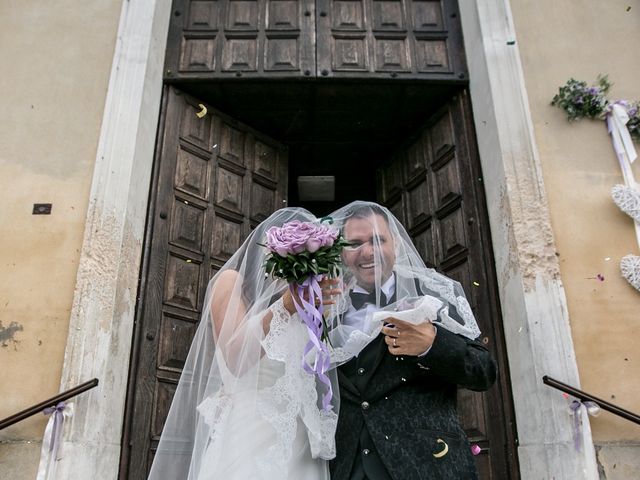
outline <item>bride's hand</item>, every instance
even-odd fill
[[[323,305],[331,305],[337,302],[332,298],[336,295],[340,295],[342,292],[341,288],[335,288],[340,285],[340,278],[331,278],[325,277],[319,284],[322,290],[323,296]]]
[[[336,288],[340,283],[340,278],[324,278],[319,284],[321,288],[323,296],[323,303],[325,306],[335,304],[335,300],[331,297],[341,294],[342,290],[340,288]],[[294,314],[296,312],[293,295],[297,296],[295,297],[299,304],[299,299],[296,293],[292,294],[290,289],[287,289],[283,296],[283,305],[290,314]],[[305,301],[309,299],[305,297]],[[320,302],[316,301],[316,305]]]

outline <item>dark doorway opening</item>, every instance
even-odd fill
[[[181,83],[181,88],[235,118],[287,145],[289,149],[289,206],[302,206],[320,217],[353,200],[376,200],[376,171],[400,146],[408,141],[437,109],[447,102],[460,87],[449,83],[445,84],[405,83],[377,81],[334,81],[329,82],[235,81],[208,83]],[[333,201],[306,201],[300,199],[297,179],[301,176],[320,176],[335,175],[335,196]]]

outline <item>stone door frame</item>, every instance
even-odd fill
[[[564,398],[541,383],[544,373],[579,387],[579,377],[543,181],[517,43],[508,0],[459,0],[470,79],[470,89],[486,194],[517,423],[519,461],[522,478],[598,478],[591,437],[585,438],[586,453],[577,456],[573,445],[572,424]],[[90,378],[99,377],[101,385],[75,399],[75,413],[64,434],[64,454],[57,471],[57,478],[117,478],[119,462],[128,372],[149,188],[161,100],[164,58],[171,7],[171,0],[143,0],[123,2],[95,165],[63,367],[60,390],[66,390]]]

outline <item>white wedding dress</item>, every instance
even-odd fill
[[[327,459],[335,455],[334,434],[337,416],[334,412],[325,412],[317,408],[316,379],[301,368],[302,352],[308,338],[306,330],[297,315],[290,316],[278,301],[271,307],[274,314],[269,332],[262,341],[264,355],[258,363],[240,377],[232,375],[228,370],[222,373],[222,377],[232,378],[215,394],[206,398],[197,408],[210,428],[210,435],[200,465],[196,480],[325,480],[329,478]]]

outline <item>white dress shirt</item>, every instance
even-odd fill
[[[345,313],[343,323],[347,325],[362,331],[368,331],[369,329],[365,327],[365,322],[372,317],[371,316],[374,312],[378,311],[378,307],[374,304],[367,302],[362,309],[356,310],[352,304]],[[393,297],[395,290],[395,275],[391,275],[389,279],[380,287],[387,300],[391,299]],[[353,289],[353,293],[362,293],[367,294],[370,292],[357,285]]]
[[[369,331],[369,328],[365,328],[367,320],[371,318],[373,313],[379,310],[377,306],[367,301],[362,308],[357,311],[352,304],[344,314],[343,323],[346,325],[362,331]],[[392,298],[395,292],[395,275],[391,275],[389,279],[380,287],[388,302]],[[353,289],[353,293],[362,293],[367,294],[371,293],[357,285]],[[426,351],[419,355],[419,357],[425,356],[431,348],[430,346]],[[434,326],[437,335],[437,329],[434,324]]]

